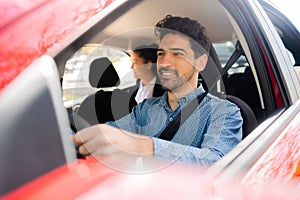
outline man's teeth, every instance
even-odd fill
[[[162,72],[162,75],[166,76],[170,76],[176,74],[173,72]]]

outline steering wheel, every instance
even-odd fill
[[[88,122],[83,118],[75,111],[74,112],[71,108],[67,108],[67,110],[70,122],[70,125],[73,132],[76,133],[76,132],[85,128],[91,126],[89,122]],[[76,147],[75,146],[77,154],[77,158],[84,158],[85,156],[78,153],[78,148]]]
[[[76,132],[90,126],[92,125],[82,117],[75,111],[72,110],[72,108],[67,108],[67,110],[70,122],[71,128],[74,132]]]

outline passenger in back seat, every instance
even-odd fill
[[[130,112],[134,106],[141,102],[145,99],[151,97],[157,97],[162,95],[165,91],[161,86],[158,79],[157,74],[156,66],[157,56],[157,51],[158,45],[154,44],[150,45],[144,45],[137,47],[133,50],[131,54],[132,66],[134,73],[135,78],[138,79],[137,87],[133,88],[135,89],[129,103],[130,108]]]
[[[79,154],[115,158],[127,156],[150,158],[172,161],[180,161],[186,163],[196,163],[207,166],[216,162],[238,144],[242,138],[242,128],[243,120],[239,108],[234,104],[228,101],[206,93],[201,84],[198,88],[198,75],[206,66],[208,59],[208,54],[210,47],[210,41],[206,34],[205,28],[196,21],[188,18],[174,17],[169,15],[156,24],[156,32],[159,37],[160,41],[158,52],[157,67],[158,74],[162,85],[167,91],[163,96],[159,97],[146,99],[141,103],[134,107],[132,112],[119,120],[89,127],[78,132],[74,135],[73,139],[75,143],[79,148]],[[175,121],[177,113],[181,118],[181,111],[199,96],[205,97],[189,114],[189,116],[184,123],[180,124],[179,128],[171,133],[172,137],[167,140],[160,138],[162,134],[168,125]]]

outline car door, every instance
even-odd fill
[[[295,72],[294,66],[298,66],[299,54],[299,33],[286,17],[270,5],[263,1],[258,2],[252,1],[221,1],[231,14],[236,15],[237,22],[244,33],[244,36],[253,44],[254,51],[251,52],[264,97],[264,101],[266,106],[266,115],[269,115],[251,134],[250,136],[240,143],[239,147],[226,156],[228,160],[224,159],[212,166],[211,170],[218,175],[219,179],[226,179],[237,173],[241,173],[248,171],[245,181],[252,182],[255,180],[262,179],[273,182],[280,179],[287,181],[299,176],[295,171],[299,165],[300,152],[299,139],[299,113],[300,109],[299,98],[299,80]],[[270,114],[269,111],[273,110]]]

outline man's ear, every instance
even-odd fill
[[[207,54],[203,54],[197,58],[196,61],[196,69],[200,72],[204,70],[206,66],[208,60],[208,56]]]

